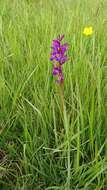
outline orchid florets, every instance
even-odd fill
[[[52,49],[50,60],[53,62],[53,76],[56,76],[57,78],[56,82],[59,83],[63,83],[64,78],[63,75],[62,70],[62,66],[67,60],[68,62],[68,56],[64,53],[66,53],[68,49],[68,45],[67,43],[63,44],[61,44],[62,39],[63,41],[64,35],[60,35],[58,38],[53,40],[52,43],[51,49]]]

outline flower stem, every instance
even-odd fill
[[[63,84],[62,82],[59,86],[59,92],[61,103],[61,110],[64,115],[64,107],[65,109],[64,100],[64,93],[63,88]]]
[[[69,126],[67,114],[66,109],[66,107],[64,103],[64,96],[63,83],[61,83],[59,87],[59,94],[60,92],[59,96],[60,94],[61,105],[61,109],[63,116],[64,122],[64,126],[66,135],[67,143],[67,181],[66,182],[67,190],[70,190],[71,178],[71,168],[70,153],[70,143],[69,130]]]

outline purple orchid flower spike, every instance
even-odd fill
[[[66,53],[68,49],[68,45],[67,43],[63,44],[61,44],[61,42],[64,38],[64,35],[59,35],[58,38],[53,40],[52,43],[51,50],[52,48],[50,60],[51,61],[53,62],[53,76],[56,76],[57,78],[56,82],[60,84],[63,83],[64,78],[62,72],[62,66],[67,60],[68,62],[68,55],[67,57]]]

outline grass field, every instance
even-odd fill
[[[107,190],[107,0],[14,0],[1,0],[0,3],[0,190]],[[69,45],[68,55],[70,60],[63,65],[64,81],[64,104],[65,108],[63,113],[61,107],[61,102],[58,90],[58,86],[52,76],[52,64],[49,59],[50,57],[50,51],[51,41],[60,34],[65,34],[65,40]],[[92,35],[87,37],[82,34],[85,26],[92,26],[94,31]]]

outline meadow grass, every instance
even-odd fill
[[[105,0],[49,0],[1,0],[0,3],[0,190],[107,190],[107,94],[107,1]],[[60,97],[58,91],[58,86],[52,76],[52,64],[49,60],[50,54],[50,47],[52,39],[56,38],[60,34],[65,34],[65,39],[69,44],[69,52],[68,50],[69,61],[63,66],[63,70],[65,79],[64,84],[64,111],[62,113]],[[85,26],[91,26],[94,28],[94,34],[89,37],[84,36],[82,32]]]

